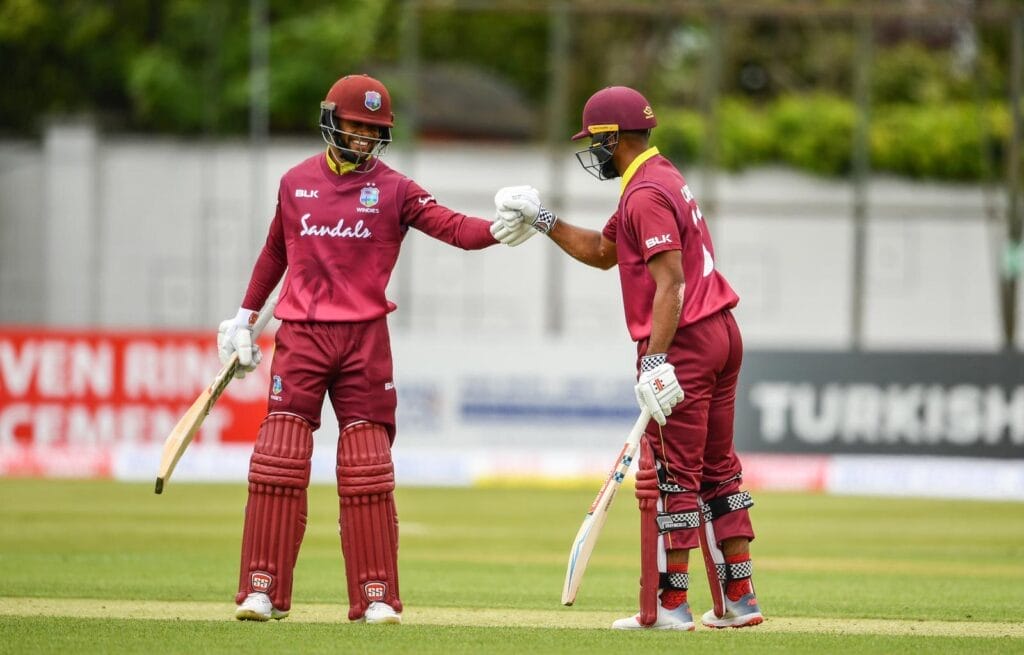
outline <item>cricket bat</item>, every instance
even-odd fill
[[[171,431],[164,444],[155,484],[155,494],[161,494],[165,485],[183,454],[200,428],[206,417],[233,378],[238,365],[238,355],[236,351],[220,370],[212,382],[197,398]],[[253,327],[253,342],[258,337],[272,317],[278,299],[274,298],[265,305]]]
[[[574,602],[589,560],[608,515],[608,511],[637,453],[641,438],[651,418],[649,410],[644,407],[627,438],[617,459],[589,509],[572,544],[561,599],[562,605],[571,606]]]

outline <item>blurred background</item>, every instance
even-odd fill
[[[288,168],[323,148],[317,126],[318,104],[338,76],[364,71],[384,81],[396,102],[395,142],[385,159],[454,209],[491,219],[493,193],[502,185],[533,184],[549,207],[573,223],[600,229],[615,208],[619,184],[596,181],[578,166],[571,141],[587,96],[606,85],[633,85],[650,99],[659,120],[652,141],[683,170],[713,233],[718,266],[736,289],[747,354],[737,412],[737,439],[752,487],[1024,499],[1024,316],[1020,97],[1024,49],[1024,5],[999,0],[817,1],[390,0],[371,1],[167,0],[78,1],[0,0],[0,52],[7,90],[0,96],[0,475],[152,477],[163,437],[218,367],[214,345],[217,322],[235,313],[273,213],[278,179]],[[635,353],[625,331],[617,275],[580,266],[540,236],[517,248],[464,253],[414,232],[406,240],[389,290],[400,408],[396,460],[401,481],[428,484],[468,484],[497,477],[568,478],[603,474],[636,413],[631,388]],[[265,408],[268,366],[229,389],[175,478],[244,480],[248,449]],[[330,480],[337,427],[325,414],[313,475]]]

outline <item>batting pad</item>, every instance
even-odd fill
[[[275,609],[286,611],[290,609],[294,568],[306,526],[307,514],[307,493],[313,444],[311,427],[302,418],[286,414],[270,414],[260,426],[250,463],[248,497],[243,535],[239,588],[235,603],[241,603],[250,592],[267,592]]]
[[[340,509],[339,525],[346,570],[349,601],[349,620],[361,619],[369,604],[378,601],[386,603],[398,612],[403,609],[399,596],[397,561],[398,538],[397,517],[393,494],[395,483],[388,433],[382,425],[363,422],[345,427],[339,440],[337,474]]]
[[[727,538],[742,537],[752,540],[754,536],[748,512],[753,502],[748,492],[739,490],[740,482],[738,477],[715,485],[709,485],[702,491],[700,505],[703,524],[699,534],[701,548],[712,596],[715,616],[722,617],[726,609],[726,591],[730,580],[750,577],[749,560],[746,567],[727,564],[721,545]]]
[[[702,490],[700,494],[702,503],[701,509],[704,521],[713,523],[716,544],[720,545],[722,541],[736,537],[741,537],[753,540],[755,536],[748,510],[753,506],[753,501],[749,493],[740,489],[740,479],[732,479],[717,485],[710,485]]]

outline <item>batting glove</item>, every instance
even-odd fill
[[[252,333],[253,326],[258,316],[258,312],[244,308],[240,308],[236,317],[222,321],[219,326],[218,337],[218,353],[222,365],[226,365],[231,358],[232,354],[237,352],[239,364],[235,372],[235,377],[240,379],[257,367],[262,360],[262,356],[259,346],[253,342]]]
[[[498,241],[511,247],[518,246],[537,233],[531,226],[522,221],[520,216],[519,223],[513,227],[509,227],[499,215],[491,225],[490,230],[493,237]]]
[[[519,187],[506,187],[499,190],[495,197],[496,206],[499,212],[505,211],[518,212],[524,222],[528,224],[538,231],[547,234],[553,227],[557,220],[553,213],[548,210],[541,204],[538,191],[531,186],[521,186]],[[516,222],[514,218],[512,222]]]
[[[652,418],[663,427],[667,421],[666,417],[672,413],[672,407],[683,400],[684,394],[675,375],[674,367],[667,362],[667,355],[663,353],[644,356],[641,360],[641,370],[635,390],[636,398],[641,409],[648,408]]]

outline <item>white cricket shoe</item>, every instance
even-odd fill
[[[645,626],[640,623],[640,617],[639,613],[633,616],[617,620],[612,625],[612,629],[625,630],[635,630],[648,629],[693,631],[695,626],[688,602],[687,602],[672,610],[666,609],[659,604],[657,618],[654,624],[650,626]]]
[[[267,621],[271,619],[278,620],[283,619],[290,613],[286,611],[281,611],[274,608],[270,599],[266,593],[256,592],[249,594],[241,604],[237,608],[235,614],[235,619],[242,620]]]
[[[715,614],[713,609],[706,612],[702,618],[703,625],[713,628],[739,628],[757,625],[762,623],[764,619],[755,595],[752,591],[735,601],[725,598],[725,614],[720,617]]]
[[[397,612],[388,604],[381,602],[372,602],[367,608],[364,614],[363,621],[368,624],[401,624],[401,614]]]

